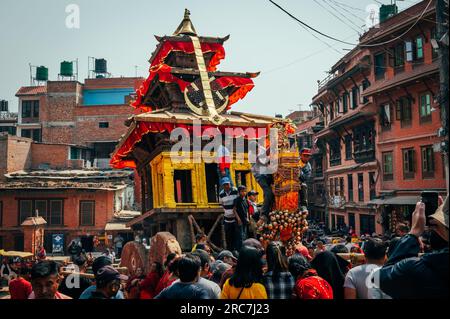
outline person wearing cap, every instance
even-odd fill
[[[96,289],[91,295],[89,299],[115,299],[116,294],[120,289],[122,285],[122,281],[126,281],[129,277],[122,275],[115,269],[109,265],[101,268],[97,271],[96,276]]]
[[[309,162],[312,154],[310,148],[303,148],[300,152],[300,156],[299,165],[300,169],[299,174],[299,180],[300,186],[298,202],[299,204],[299,209],[302,211],[306,210],[308,204],[307,201],[307,183],[311,177],[312,171],[311,165]]]
[[[225,234],[227,249],[231,250],[235,250],[236,236],[238,228],[236,217],[234,210],[234,202],[238,195],[238,190],[234,187],[231,186],[231,180],[227,177],[223,177],[221,180],[221,184],[223,188],[219,194],[219,202],[224,210],[224,221]]]
[[[249,222],[249,203],[246,197],[247,192],[245,184],[238,187],[239,196],[235,199],[234,204],[234,211],[235,217],[237,221],[237,231],[235,239],[236,240],[235,245],[235,249],[239,251],[242,246],[242,241],[247,239],[248,230]]]
[[[440,205],[434,214],[430,216],[429,227],[432,234],[435,233],[435,241],[431,240],[430,244],[433,251],[419,256],[420,246],[419,237],[424,233],[426,225],[425,204],[422,202],[417,202],[415,210],[412,215],[412,226],[410,232],[399,240],[391,254],[387,262],[374,276],[374,286],[379,280],[379,287],[385,293],[395,299],[410,299],[449,298],[449,249],[448,245],[449,237],[448,195],[444,203],[441,197],[439,197],[439,203]],[[442,242],[447,244],[443,247]]]
[[[237,262],[237,258],[233,255],[231,251],[227,250],[224,250],[220,252],[217,258],[218,261],[221,261],[231,266],[235,266],[236,262]]]
[[[103,268],[105,266],[112,265],[112,262],[108,257],[104,256],[100,256],[93,261],[92,266],[92,272],[94,273],[95,279],[97,273],[99,269]],[[91,286],[84,290],[82,294],[80,295],[79,299],[90,299],[91,295],[96,289],[96,285],[91,285]],[[113,298],[110,299],[125,299],[123,292],[120,290],[118,290],[116,296]]]

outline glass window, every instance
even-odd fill
[[[434,163],[434,156],[433,147],[431,146],[425,146],[421,148],[422,156],[422,174],[423,178],[429,178],[434,177],[435,164]]]
[[[348,174],[347,176],[348,190],[348,201],[351,202],[354,200],[353,193],[354,192],[353,185],[353,176],[352,174]]]
[[[386,152],[382,154],[383,168],[383,179],[386,180],[393,180],[393,153],[391,152]]]
[[[348,109],[349,95],[348,93],[344,93],[342,97],[343,113],[347,113]]]
[[[424,55],[423,48],[423,38],[421,37],[417,37],[415,40],[415,49],[416,59],[418,60],[423,59]]]
[[[415,158],[414,153],[415,155],[415,150],[411,148],[412,149],[403,149],[403,169],[404,179],[410,179],[414,178],[415,174]]]
[[[358,89],[357,87],[353,87],[351,93],[351,105],[352,109],[353,109],[357,108],[358,104]]]
[[[385,66],[385,53],[379,53],[374,56],[374,60],[375,70],[374,69],[376,79],[380,79],[384,78],[386,64]]]
[[[414,60],[413,48],[413,44],[412,41],[405,41],[406,55],[406,61],[410,62]]]
[[[420,96],[420,122],[427,122],[431,121],[431,95],[428,93],[427,93]]]
[[[47,206],[47,200],[36,200],[35,203],[35,211],[37,210],[39,216],[43,217],[47,222],[48,217]]]
[[[364,202],[364,182],[363,173],[358,173],[358,201],[360,202]]]
[[[411,125],[412,115],[411,107],[411,103],[410,99],[406,97],[403,97],[397,100],[396,109],[396,118],[401,121],[401,125],[402,127]]]
[[[346,135],[345,138],[345,148],[346,160],[351,160],[352,158],[352,136],[350,135]]]

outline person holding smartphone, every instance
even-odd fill
[[[449,250],[448,246],[449,236],[449,206],[448,195],[444,202],[440,196],[438,199],[438,207],[434,213],[428,216],[428,222],[427,224],[426,204],[421,201],[416,204],[416,208],[412,216],[412,226],[410,232],[399,240],[385,265],[379,271],[379,273],[374,275],[375,280],[374,285],[379,285],[382,291],[390,296],[394,299],[412,299],[449,298]],[[419,238],[426,230],[427,225],[436,240],[430,241],[432,251],[419,256],[420,246]],[[445,248],[442,242],[446,243]]]

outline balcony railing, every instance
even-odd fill
[[[335,196],[329,196],[328,198],[328,202],[329,206],[334,207],[342,207],[346,202],[345,197],[337,195],[333,195]]]
[[[354,151],[353,155],[355,162],[360,163],[374,160],[375,158],[375,149],[372,147],[370,148]]]
[[[4,111],[0,112],[0,120],[17,120],[18,118],[18,113],[9,112],[5,112]]]

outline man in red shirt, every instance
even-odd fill
[[[9,286],[9,290],[11,299],[28,299],[28,298],[32,291],[32,287],[30,282],[24,278],[24,277],[28,275],[29,271],[27,268],[20,268],[18,272],[17,271],[18,276],[17,278],[10,281]]]

